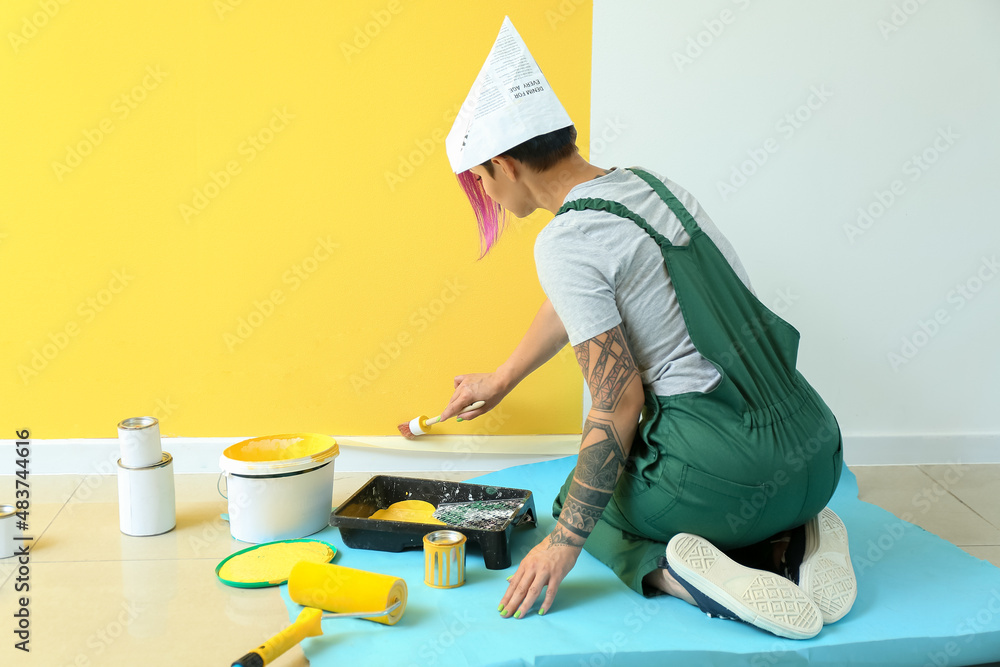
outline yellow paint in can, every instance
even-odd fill
[[[452,530],[440,530],[424,535],[423,542],[425,554],[425,584],[435,588],[454,588],[462,585],[465,580],[465,563],[466,537],[462,533]]]

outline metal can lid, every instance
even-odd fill
[[[0,505],[0,520],[16,514],[16,510],[14,506],[8,505]]]
[[[172,456],[167,452],[163,452],[160,462],[149,466],[138,468],[129,467],[122,464],[121,458],[117,460],[117,464],[120,469],[134,471],[152,470],[153,469],[164,467],[172,463]]]
[[[466,536],[460,532],[453,530],[440,530],[426,534],[424,538],[424,542],[431,545],[448,546],[460,545],[466,541]]]
[[[138,430],[152,427],[157,425],[159,421],[155,418],[150,416],[144,416],[140,417],[134,417],[125,419],[118,423],[118,428],[125,430]]]

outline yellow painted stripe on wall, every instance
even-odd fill
[[[495,369],[517,343],[543,299],[534,270],[532,243],[548,212],[515,223],[490,256],[479,262],[475,220],[448,166],[443,140],[507,13],[511,17],[577,125],[584,156],[589,132],[592,8],[590,2],[420,2],[413,0],[272,3],[226,0],[130,4],[18,1],[0,7],[5,43],[0,49],[0,150],[0,304],[0,381],[5,429],[30,427],[35,438],[113,437],[118,420],[147,413],[159,417],[164,436],[213,436],[303,432],[391,435],[399,422],[440,412],[450,396],[454,374]],[[568,349],[511,394],[494,413],[468,424],[445,423],[438,432],[509,434],[579,432],[581,381],[572,352]]]

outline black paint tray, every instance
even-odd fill
[[[339,528],[345,544],[349,547],[394,552],[423,547],[422,538],[428,533],[446,528],[461,531],[466,537],[468,543],[479,544],[487,569],[495,570],[508,568],[511,563],[510,545],[513,529],[522,523],[534,526],[536,522],[533,498],[529,490],[466,483],[381,475],[377,475],[331,513],[330,524]],[[507,499],[523,500],[523,504],[509,520],[496,530],[483,530],[439,525],[369,519],[374,512],[388,507],[395,502],[407,500],[423,500],[436,506],[442,503],[451,503]]]

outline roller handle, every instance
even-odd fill
[[[257,652],[250,652],[243,656],[238,660],[232,664],[232,667],[264,667],[265,663],[262,657]]]
[[[307,607],[300,613],[295,622],[268,640],[260,646],[233,663],[231,667],[263,667],[268,664],[307,637],[322,635],[321,620],[323,612],[319,609]]]
[[[359,612],[337,613],[323,613],[322,619],[339,618],[361,618],[368,619],[391,615],[402,603],[402,601],[397,601],[384,610],[375,612]]]

